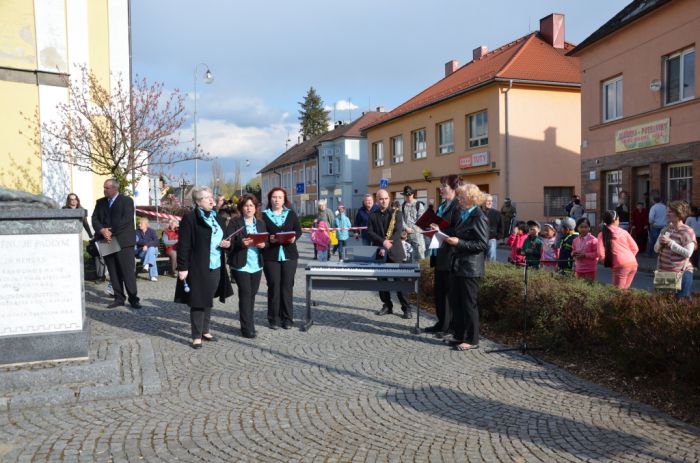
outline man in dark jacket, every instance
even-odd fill
[[[403,219],[400,211],[390,207],[391,202],[387,190],[380,189],[376,195],[380,208],[370,215],[367,233],[372,244],[379,247],[380,258],[386,257],[386,261],[400,263],[406,258],[401,241],[401,233],[403,229]],[[377,311],[377,315],[383,315],[393,313],[393,305],[389,291],[380,291],[379,295],[383,305],[381,309]],[[402,292],[396,292],[402,307],[403,317],[407,319],[412,317],[411,305],[405,298]]]
[[[370,194],[366,194],[363,200],[363,205],[357,212],[354,223],[356,227],[366,227],[368,226],[370,214],[379,209],[379,208],[374,202],[373,196]],[[357,239],[361,236],[363,245],[367,246],[371,245],[371,241],[369,237],[366,229],[361,231],[361,233],[355,232],[355,238]]]
[[[489,224],[488,247],[487,245],[486,256],[489,261],[496,261],[497,257],[497,241],[503,238],[503,225],[501,213],[493,208],[493,197],[490,195],[486,195],[484,203],[482,207],[488,220]]]
[[[126,300],[125,289],[132,307],[136,309],[141,308],[137,294],[137,290],[135,274],[135,262],[133,249],[136,243],[134,227],[134,204],[132,199],[119,193],[119,183],[113,179],[105,180],[103,188],[105,197],[97,200],[92,218],[92,224],[96,236],[109,242],[116,239],[121,249],[117,252],[104,257],[105,263],[108,269],[114,293],[115,300],[106,307],[112,308],[124,305]]]

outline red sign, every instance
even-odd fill
[[[487,166],[489,163],[489,152],[481,152],[479,153],[474,153],[469,155],[463,156],[459,158],[459,165],[460,169],[482,166]]]

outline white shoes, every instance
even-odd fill
[[[157,277],[152,277],[151,276],[150,281],[154,282],[157,282],[158,281]]]
[[[144,264],[143,267],[143,271],[146,271],[146,273],[149,269],[149,264]]]
[[[110,296],[114,296],[114,291],[111,282],[108,282],[107,286],[105,290],[106,293]]]

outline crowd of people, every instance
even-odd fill
[[[364,246],[376,246],[378,262],[401,263],[416,262],[428,257],[434,272],[434,291],[437,322],[425,330],[461,352],[479,347],[478,291],[487,260],[496,261],[499,240],[511,248],[508,259],[511,264],[595,281],[599,262],[612,269],[614,286],[629,289],[638,268],[636,253],[645,250],[658,254],[657,271],[678,276],[677,296],[692,297],[693,265],[697,265],[699,213],[683,201],[672,201],[666,207],[656,194],[650,211],[640,202],[631,211],[626,208],[626,193],[621,192],[619,206],[604,213],[596,236],[579,197],[575,195],[565,209],[568,215],[552,223],[519,220],[515,204],[507,197],[500,211],[493,208],[494,198],[471,184],[463,184],[457,174],[440,178],[440,203],[436,209],[418,200],[414,189],[407,185],[403,191],[404,204],[392,200],[389,192],[383,189],[365,196],[352,224],[341,202],[334,213],[321,200],[310,238],[314,246],[314,258],[324,262],[336,253],[342,262],[351,236]],[[161,241],[169,261],[168,270],[177,280],[174,300],[190,306],[191,346],[196,349],[216,340],[209,330],[214,297],[223,301],[233,293],[232,282],[238,287],[241,334],[249,339],[257,337],[253,309],[264,272],[267,285],[267,319],[270,330],[293,328],[293,290],[299,255],[296,244],[302,233],[300,219],[290,205],[285,189],[273,188],[268,194],[264,210],[255,195],[243,195],[236,204],[214,196],[209,188],[194,188],[191,196],[196,206],[179,221],[171,220],[159,239],[146,218],[141,218],[134,233],[134,201],[119,193],[117,181],[108,179],[104,185],[104,197],[97,201],[92,219],[95,241],[118,244],[111,252],[95,255],[97,278],[109,277],[113,301],[106,307],[113,308],[130,303],[132,308],[141,308],[135,276],[137,258],[151,281],[158,281],[157,256]],[[380,291],[378,315],[393,314],[392,296],[388,291]],[[404,319],[413,317],[412,305],[404,293],[397,293]],[[437,218],[428,227],[416,225],[427,209]],[[71,192],[64,207],[82,209],[78,196]],[[440,244],[428,246],[430,236],[438,231],[444,238]],[[85,212],[83,225],[90,238],[94,237]]]

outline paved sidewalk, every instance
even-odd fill
[[[499,461],[503,462],[602,461],[628,462],[651,461],[687,462],[700,460],[700,430],[545,363],[541,366],[515,353],[487,353],[495,345],[485,339],[479,351],[455,352],[425,334],[417,336],[408,333],[414,321],[395,316],[375,317],[380,300],[373,293],[317,292],[314,325],[307,334],[296,329],[272,331],[266,328],[264,282],[255,308],[259,337],[253,341],[240,336],[235,297],[214,309],[212,332],[220,339],[195,352],[189,346],[189,319],[186,307],[171,303],[175,281],[164,276],[158,283],[138,280],[144,310],[106,310],[101,286],[87,284],[87,302],[94,345],[107,342],[135,347],[122,353],[122,372],[134,371],[132,384],[148,370],[141,363],[138,347],[149,341],[160,387],[148,391],[134,387],[131,395],[39,407],[7,406],[0,413],[0,461],[188,461],[250,461],[273,462],[308,461]],[[296,318],[302,317],[304,282],[301,266],[295,288]],[[302,258],[311,257],[311,247],[302,244]]]

